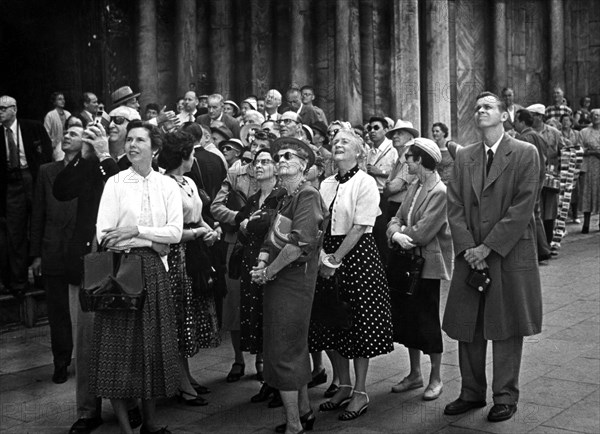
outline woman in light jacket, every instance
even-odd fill
[[[447,218],[446,197],[446,187],[436,170],[436,165],[442,161],[442,156],[437,144],[430,139],[416,138],[405,155],[410,173],[416,175],[419,182],[410,186],[406,198],[395,217],[388,223],[387,236],[391,246],[397,245],[404,250],[413,249],[425,259],[420,284],[414,295],[406,295],[392,290],[392,317],[394,329],[394,340],[408,347],[410,360],[410,374],[392,388],[393,392],[398,393],[422,387],[423,383],[420,366],[420,353],[429,354],[431,361],[431,371],[428,385],[423,395],[424,400],[438,399],[443,387],[440,371],[443,346],[439,314],[440,294],[440,280],[450,280],[452,272],[453,247]]]

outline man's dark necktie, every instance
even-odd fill
[[[5,134],[8,145],[9,151],[9,169],[14,169],[19,167],[20,163],[19,151],[14,140],[13,131],[9,128],[5,128]]]
[[[490,148],[487,152],[487,156],[486,172],[486,176],[488,175],[493,162],[494,154],[494,153]]]

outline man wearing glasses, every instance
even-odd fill
[[[280,137],[287,137],[300,138],[300,132],[302,128],[302,123],[300,115],[292,111],[287,111],[282,114],[278,122],[280,130]]]
[[[391,140],[385,137],[388,130],[388,122],[382,117],[371,117],[368,124],[367,129],[372,145],[368,151],[367,156],[367,173],[375,178],[380,195],[381,195],[380,206],[382,213],[376,220],[373,233],[383,264],[387,263],[388,253],[388,248],[386,236],[386,228],[387,224],[386,217],[388,215],[386,207],[387,203],[387,199],[383,197],[383,191],[387,179],[398,158],[397,152],[393,146]]]
[[[34,184],[40,165],[52,161],[52,145],[49,136],[41,123],[33,121],[17,119],[17,101],[9,96],[0,96],[0,121],[2,127],[0,150],[0,266],[2,284],[17,296],[27,291],[28,281],[28,232]]]
[[[111,120],[107,130],[110,156],[116,159],[118,165],[120,170],[124,170],[131,166],[130,162],[125,156],[125,143],[127,131],[127,126],[131,120],[142,120],[139,114],[135,109],[125,106],[119,106],[109,113]]]

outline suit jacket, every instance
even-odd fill
[[[63,202],[58,201],[54,196],[52,191],[56,177],[65,167],[64,160],[45,164],[40,167],[37,179],[32,208],[31,233],[30,240],[30,257],[42,257],[42,275],[63,275],[66,269],[68,241],[72,238],[76,221],[77,199]]]
[[[422,248],[415,249],[416,253],[421,253],[425,260],[422,277],[428,279],[438,279],[449,280],[452,274],[453,248],[447,216],[446,188],[438,173],[434,173],[422,187],[414,205],[410,226],[401,231],[401,226],[407,226],[408,216],[414,197],[419,187],[419,184],[413,184],[409,187],[406,198],[395,215],[388,224],[386,235],[389,241],[394,233],[401,232],[411,237],[416,245]]]
[[[105,182],[120,171],[116,162],[111,157],[99,163],[97,159],[83,159],[80,154],[75,158],[56,177],[53,188],[53,194],[58,201],[67,201],[78,198],[75,228],[68,247],[67,277],[70,284],[80,285],[83,266],[83,256],[91,251],[92,243],[95,236],[97,213]]]
[[[513,336],[526,336],[541,332],[542,314],[541,288],[536,247],[534,212],[540,178],[539,156],[536,148],[531,144],[514,139],[505,133],[499,145],[488,176],[485,175],[486,157],[483,143],[479,142],[458,150],[453,176],[448,185],[448,218],[450,223],[455,253],[455,265],[442,326],[449,336],[458,340],[470,342],[474,336],[480,297],[485,297],[483,316],[483,333],[486,340],[503,340]],[[478,246],[483,243],[493,250],[486,259],[493,284],[484,296],[464,283],[471,268],[463,256],[466,249]]]
[[[31,173],[35,185],[39,168],[43,164],[48,163],[52,161],[52,143],[42,123],[36,121],[21,119],[17,119],[18,124],[23,142],[22,145],[24,149],[27,161],[28,168]],[[7,153],[4,128],[0,126],[0,217],[6,216],[6,191],[8,167],[7,162]]]
[[[301,118],[302,125],[313,125],[319,122],[319,117],[315,111],[313,106],[303,105],[299,114]],[[289,106],[285,106],[280,112],[284,113],[287,111],[291,111],[295,112],[297,111]]]
[[[538,151],[540,162],[540,183],[543,183],[545,176],[546,169],[547,151],[547,144],[544,138],[532,128],[528,127],[515,137],[516,139],[530,143],[534,145]]]
[[[86,110],[82,110],[79,114],[80,117],[86,121],[86,125],[84,125],[84,127],[89,123],[93,121],[94,120]]]
[[[509,113],[509,116],[505,122],[503,124],[504,130],[507,131],[514,130],[514,120],[511,120],[510,115]],[[517,104],[513,104],[514,106],[514,116],[516,116],[517,111],[523,109],[522,105]]]
[[[236,119],[225,113],[223,113],[221,121],[231,130],[234,136],[233,138],[240,138],[240,127],[239,123]],[[210,117],[208,113],[199,116],[196,118],[196,122],[203,125],[210,127],[212,119]]]

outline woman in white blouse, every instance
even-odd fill
[[[125,151],[133,166],[108,179],[100,203],[97,221],[97,236],[99,243],[112,250],[128,250],[142,257],[142,269],[146,298],[141,311],[102,311],[96,313],[90,375],[90,388],[97,396],[111,399],[122,433],[133,433],[128,421],[126,402],[128,398],[142,399],[144,421],[140,433],[169,432],[164,428],[158,427],[154,418],[156,398],[174,396],[179,384],[178,351],[174,309],[167,270],[168,245],[181,241],[183,221],[181,193],[175,181],[151,169],[153,153],[160,148],[160,135],[153,126],[137,122],[128,124]]]
[[[317,317],[312,321],[309,341],[310,351],[334,350],[332,361],[340,380],[339,389],[331,398],[320,406],[320,411],[331,411],[339,409],[348,404],[338,418],[343,421],[355,419],[366,412],[369,401],[365,384],[370,358],[393,351],[392,331],[389,294],[382,264],[372,233],[376,218],[381,212],[379,208],[379,193],[375,180],[365,172],[359,169],[359,161],[364,158],[363,140],[353,131],[340,130],[335,136],[332,143],[333,158],[338,168],[338,173],[322,182],[320,192],[325,204],[330,208],[331,218],[325,234],[317,290],[322,295],[334,291],[337,280],[339,297],[351,305],[352,323],[349,329],[323,324]],[[349,368],[349,359],[353,359],[356,383],[352,387]]]

